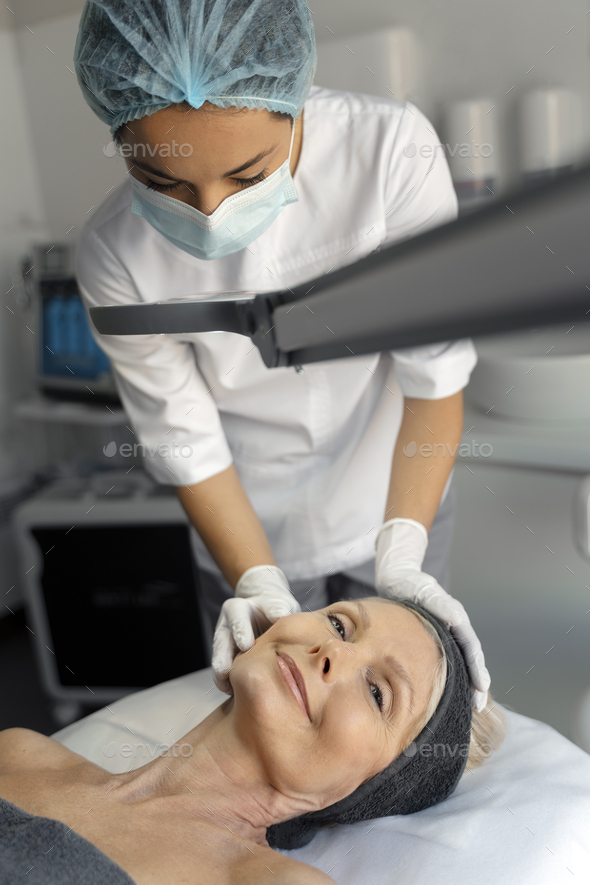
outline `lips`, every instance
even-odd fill
[[[283,675],[295,697],[304,710],[311,722],[308,701],[305,684],[302,676],[293,659],[285,653],[277,654],[279,661],[279,667]]]

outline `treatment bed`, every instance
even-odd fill
[[[305,848],[281,852],[321,868],[340,885],[452,885],[588,885],[590,881],[590,756],[549,726],[503,707],[507,721],[507,736],[499,750],[473,771],[466,770],[455,792],[442,803],[412,815],[392,817],[322,830]],[[186,734],[228,697],[214,686],[210,667],[135,693],[125,697],[58,731],[52,738],[112,773],[119,773],[141,766]]]

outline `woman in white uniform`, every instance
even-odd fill
[[[303,283],[457,216],[457,203],[446,161],[436,150],[437,135],[414,104],[312,86],[317,61],[313,26],[306,0],[86,0],[75,51],[76,72],[86,101],[109,128],[129,167],[126,181],[112,192],[86,223],[78,245],[77,276],[86,307],[211,296],[212,292],[275,291]],[[462,432],[462,393],[477,359],[470,340],[291,367],[267,369],[251,340],[236,333],[94,337],[108,356],[137,441],[145,444],[147,471],[160,483],[174,485],[192,525],[204,607],[214,630],[212,663],[218,687],[231,692],[228,675],[237,649],[248,650],[258,634],[288,612],[319,609],[337,598],[375,594],[415,600],[450,625],[469,662],[474,708],[482,709],[490,682],[481,647],[462,605],[444,590],[452,517],[452,466]]]

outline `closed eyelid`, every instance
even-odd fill
[[[143,164],[135,160],[130,170],[137,169],[145,176],[154,176],[158,178],[163,178],[166,184],[184,185],[188,186],[192,185],[189,181],[175,178],[167,173],[155,169],[147,164]],[[256,174],[250,174],[242,178],[236,178],[233,180],[247,182],[247,181],[258,178],[262,173],[267,171],[266,167]],[[240,172],[250,168],[254,165],[256,165],[267,155],[264,155],[257,159],[257,162],[244,167],[240,170],[236,170],[236,175]],[[230,172],[221,177],[222,179],[234,177]]]

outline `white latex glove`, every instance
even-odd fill
[[[235,596],[223,603],[213,639],[212,665],[214,682],[221,691],[232,694],[232,690],[228,674],[232,667],[234,658],[238,651],[248,651],[254,644],[255,638],[264,632],[280,618],[288,614],[302,611],[301,607],[290,591],[289,584],[282,570],[276,566],[265,565],[248,568],[241,576],[235,588]]]
[[[421,568],[428,543],[427,529],[419,522],[406,518],[394,518],[382,524],[376,539],[376,592],[383,597],[397,597],[417,603],[430,612],[449,627],[453,637],[461,648],[467,664],[472,687],[472,707],[479,712],[484,709],[491,680],[486,668],[481,644],[462,604],[443,589],[435,578],[423,572]]]

